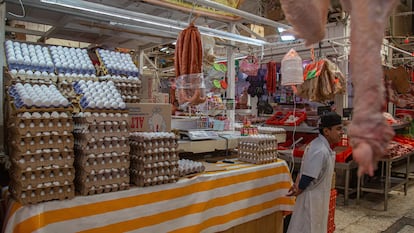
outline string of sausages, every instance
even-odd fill
[[[266,83],[266,88],[269,95],[274,94],[276,91],[276,64],[274,61],[270,61],[267,65]]]

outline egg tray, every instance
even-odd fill
[[[251,158],[239,157],[238,160],[244,162],[256,164],[265,164],[272,163],[276,161],[277,161],[277,157],[261,159],[255,159]]]
[[[173,162],[171,161],[177,162],[179,159],[178,152],[166,152],[162,153],[146,154],[141,154],[143,153],[136,154],[132,152],[130,152],[130,154],[131,160],[136,161],[138,161],[145,164],[157,162],[161,162],[168,161]]]
[[[12,80],[27,83],[37,84],[41,83],[44,84],[48,83],[52,84],[56,84],[58,80],[57,76],[42,76],[44,75],[38,76],[34,75],[20,74],[10,74],[12,79]]]
[[[99,186],[103,185],[114,184],[129,183],[130,179],[130,177],[128,173],[126,173],[122,175],[118,173],[119,174],[108,173],[105,173],[101,174],[95,174],[93,175],[89,174],[77,175],[75,179],[75,184],[78,188],[78,186],[82,186],[89,189],[93,186]]]
[[[10,170],[10,176],[12,181],[19,185],[23,187],[31,186],[35,186],[42,183],[51,182],[65,182],[63,181],[73,182],[75,175],[75,170],[71,164],[70,167],[56,168],[47,169],[43,168],[40,170],[35,170],[29,171],[20,169],[12,166]]]
[[[73,119],[76,124],[95,124],[108,121],[113,122],[118,122],[120,126],[124,120],[126,122],[128,123],[129,119],[129,114],[128,110],[121,110],[123,111],[118,110],[117,109],[115,113],[119,113],[123,115],[119,116],[114,116],[112,117],[108,116],[102,117],[104,116],[94,116],[82,117],[74,116]],[[96,110],[92,111],[87,111],[90,112],[103,113],[103,112],[107,113],[107,111],[101,111]],[[114,112],[109,112],[112,113]]]
[[[15,190],[12,182],[9,186],[9,191],[12,197],[23,205],[40,203],[42,202],[54,200],[60,200],[71,199],[75,197],[75,189],[73,184],[68,185],[56,186],[49,187],[40,189],[35,189],[24,191],[19,192]]]
[[[127,168],[131,165],[130,164],[129,156],[118,156],[114,157],[109,157],[93,158],[95,159],[82,157],[83,158],[76,158],[75,163],[74,163],[76,168],[84,170],[85,172],[89,172],[95,170],[108,169],[115,168],[119,169],[120,168]]]
[[[257,154],[270,153],[277,152],[277,148],[257,148],[257,149],[250,147],[238,147],[238,151],[240,152],[244,152]]]
[[[115,184],[109,185],[110,184],[105,185],[97,186],[99,187],[93,186],[88,188],[81,185],[77,185],[76,188],[77,193],[84,196],[91,195],[106,193],[120,191],[129,189],[129,182],[130,181],[119,184]]]
[[[142,170],[146,169],[161,168],[167,168],[174,169],[174,167],[178,167],[178,160],[173,160],[169,161],[165,160],[166,161],[150,162],[144,162],[141,160],[137,160],[131,159],[131,163],[130,167],[134,169]]]
[[[100,68],[103,72],[104,75],[132,75],[134,74],[130,74],[126,73],[129,71],[119,70],[114,70],[117,72],[110,72],[108,68],[106,66],[98,51],[99,50],[95,50],[95,53],[99,61],[100,67]]]
[[[159,177],[148,178],[141,176],[137,174],[131,174],[131,183],[132,183],[140,187],[145,187],[158,185],[170,183],[174,183],[178,181],[179,179],[178,175],[165,176],[164,175],[162,180],[159,179]]]
[[[22,169],[27,169],[29,166],[33,169],[40,166],[44,167],[56,165],[61,167],[67,164],[72,165],[74,161],[74,153],[73,148],[65,150],[67,151],[61,150],[57,152],[51,152],[47,153],[47,152],[36,153],[36,151],[30,152],[31,151],[25,152],[19,152],[13,149],[10,157],[12,162]]]
[[[21,106],[23,107],[17,109],[14,104],[11,104],[12,108],[11,111],[14,113],[18,113],[31,112],[31,113],[35,112],[44,113],[42,112],[47,112],[51,113],[55,111],[59,113],[65,112],[67,113],[71,113],[73,112],[73,108],[72,106],[66,107],[53,107],[47,108],[31,107],[29,108],[25,106]]]
[[[129,168],[130,166],[130,162],[128,157],[124,157],[116,158],[107,157],[100,160],[96,159],[96,165],[94,162],[92,163],[89,162],[83,163],[83,161],[79,159],[76,159],[74,163],[75,168],[87,172],[91,172],[96,170],[109,169],[115,168],[118,169],[125,168]]]
[[[178,151],[178,149],[174,147],[169,148],[167,147],[159,148],[155,148],[149,147],[151,148],[145,147],[139,147],[131,146],[131,153],[129,154],[136,156],[146,156],[163,155],[172,155],[169,153],[177,153]]]
[[[54,138],[53,137],[47,136],[29,137],[19,137],[12,139],[12,144],[14,144],[16,149],[20,152],[25,151],[33,151],[41,149],[59,149],[63,150],[65,148],[73,148],[74,146],[74,139],[73,135],[62,135],[57,137],[60,139],[56,141],[52,139]],[[50,139],[48,141],[44,141],[44,143],[40,145],[42,138],[46,138],[47,137]],[[61,142],[58,141],[61,140]]]
[[[192,167],[188,169],[179,169],[178,175],[181,177],[182,177],[194,174],[201,173],[205,171],[205,167],[203,166],[199,166],[201,167]]]
[[[76,138],[76,140],[75,144],[81,147],[86,147],[93,148],[96,144],[97,148],[108,147],[124,147],[126,144],[128,147],[128,143],[127,139],[123,138],[125,139],[123,140],[117,137],[114,139],[116,137],[104,137],[106,138],[95,139],[94,141],[92,140],[86,140],[86,138]]]
[[[76,143],[74,147],[75,151],[75,153],[78,157],[79,156],[83,154],[100,154],[116,152],[116,153],[120,154],[123,152],[129,153],[130,148],[126,145],[122,147],[95,147],[84,146],[76,145]]]
[[[128,138],[129,134],[129,129],[127,124],[110,125],[94,124],[90,124],[87,128],[89,132],[84,132],[85,136],[90,138],[92,135],[96,138],[100,138],[110,136],[122,138],[123,137]]]
[[[45,132],[56,132],[60,135],[63,135],[65,131],[71,133],[73,130],[73,125],[70,118],[70,120],[65,124],[60,125],[62,126],[57,126],[57,124],[50,125],[48,122],[47,126],[45,123],[41,126],[39,125],[35,125],[30,123],[28,125],[23,123],[24,125],[24,127],[20,127],[23,126],[19,123],[20,124],[15,124],[11,128],[9,125],[9,128],[13,133],[17,135],[22,136],[26,135],[27,133],[34,134]],[[70,123],[69,126],[67,123]],[[23,122],[21,121],[19,120],[19,122]]]
[[[249,155],[260,157],[266,157],[268,155],[272,155],[270,156],[277,155],[277,151],[276,150],[272,151],[261,152],[253,151],[240,151],[239,149],[238,154],[241,155],[247,155],[251,156]]]
[[[171,149],[173,148],[177,149],[178,147],[178,140],[174,138],[175,139],[166,139],[164,138],[160,139],[155,138],[148,140],[144,140],[138,139],[133,136],[130,135],[129,138],[131,147],[135,147],[139,149],[152,149],[162,147],[166,147]]]
[[[126,103],[140,103],[141,101],[139,97],[138,97],[134,99],[135,98],[126,97],[124,99],[123,97],[123,101]]]
[[[179,176],[179,171],[178,167],[171,167],[173,168],[167,167],[158,168],[146,169],[141,169],[131,168],[130,173],[133,174],[148,178],[151,178],[159,176],[170,176],[174,174],[175,176]]]
[[[85,77],[79,76],[75,77],[59,76],[58,77],[58,83],[65,82],[69,83],[69,85],[72,85],[73,82],[76,82],[82,80],[88,81],[90,80],[96,82],[96,81],[100,81],[102,80],[98,77]]]
[[[29,175],[29,179],[23,180],[19,180],[16,178],[12,178],[10,182],[14,184],[14,189],[19,192],[36,189],[40,189],[49,187],[54,186],[60,186],[61,184],[66,185],[73,184],[73,182],[75,178],[74,170],[72,167],[72,171],[71,175],[67,175],[60,177],[47,177],[44,174],[45,178],[35,177],[37,178],[32,179],[31,180]]]

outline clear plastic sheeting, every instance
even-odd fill
[[[192,74],[182,75],[176,78],[176,97],[179,103],[180,108],[184,108],[189,105],[195,106],[204,103],[206,100],[206,87],[204,77],[202,73],[198,73],[196,74]]]

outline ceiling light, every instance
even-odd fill
[[[287,32],[285,28],[279,27],[277,28],[280,35],[281,41],[293,41],[297,39],[292,35]]]
[[[109,6],[86,1],[78,0],[41,0],[41,2],[69,8],[86,12],[103,15],[115,18],[126,21],[144,23],[162,27],[167,28],[171,30],[175,30],[180,31],[187,27],[189,23],[173,20],[167,19],[160,17],[122,9]],[[201,34],[224,39],[242,43],[250,44],[259,46],[263,46],[269,43],[268,42],[261,40],[239,35],[223,31],[201,26],[197,26]]]

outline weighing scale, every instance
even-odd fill
[[[219,134],[217,132],[208,130],[192,129],[190,130],[182,130],[181,129],[180,134],[185,136],[194,141],[197,140],[202,140],[215,139],[219,138]]]

